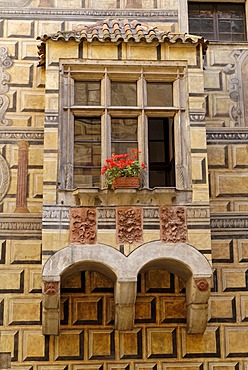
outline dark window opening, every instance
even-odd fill
[[[215,3],[193,2],[189,2],[188,6],[189,24],[189,32],[203,37],[212,41],[234,41],[239,42],[246,41],[245,7],[245,4],[229,3]]]
[[[149,164],[149,188],[160,187],[175,187],[175,170],[174,147],[174,127],[173,120],[169,118],[149,118],[148,123],[148,142]]]

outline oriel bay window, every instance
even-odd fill
[[[181,189],[188,189],[190,183],[188,173],[189,164],[187,154],[188,136],[186,105],[186,66],[176,63],[154,62],[154,64],[134,62],[128,65],[117,62],[112,64],[108,62],[100,64],[89,61],[71,63],[65,61],[61,64],[60,139],[60,152],[61,156],[60,171],[60,189],[89,188],[105,188],[104,176],[101,175],[101,168],[107,158],[113,153],[119,154],[126,153],[135,148],[141,152],[139,160],[147,164],[147,169],[141,183],[143,188],[174,187]]]

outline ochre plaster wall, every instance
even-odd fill
[[[58,61],[61,51],[60,44],[53,43],[53,54],[47,57],[51,63],[45,76],[44,68],[37,68],[37,36],[72,28],[80,23],[91,23],[112,16],[135,18],[174,32],[179,30],[177,17],[178,1],[142,1],[38,0],[0,1],[1,25],[1,49],[11,57],[12,63],[1,71],[10,75],[7,90],[1,80],[1,93],[9,99],[7,112],[0,107],[5,120],[0,129],[1,177],[1,191],[8,191],[1,201],[0,237],[0,369],[39,370],[92,370],[137,369],[172,370],[180,369],[199,370],[247,370],[248,336],[248,292],[247,273],[248,269],[247,166],[248,153],[247,149],[248,131],[244,113],[246,104],[245,85],[246,74],[242,67],[248,45],[210,45],[205,60],[204,81],[201,69],[192,67],[189,78],[191,115],[191,138],[195,203],[187,208],[188,231],[189,242],[210,258],[211,250],[214,271],[207,329],[204,334],[190,335],[186,333],[185,291],[182,281],[177,277],[161,270],[144,272],[139,275],[134,330],[129,332],[114,331],[113,314],[113,283],[98,272],[74,272],[62,277],[61,322],[61,333],[59,337],[42,336],[41,320],[42,254],[44,263],[51,254],[69,243],[69,207],[61,205],[56,207],[58,103]],[[29,213],[14,213],[16,206],[18,151],[19,141],[29,142],[28,159],[27,205]],[[123,56],[144,59],[144,49],[127,47]],[[115,234],[111,232],[99,232],[101,242],[116,246]],[[63,51],[63,57],[78,58],[77,46],[70,42]],[[170,59],[186,59],[188,49],[171,48]],[[210,183],[207,179],[202,183],[202,169],[207,166],[206,149],[208,153]],[[145,241],[159,238],[159,231],[144,231]],[[91,57],[103,56],[103,46],[91,50]],[[111,211],[99,210],[101,224]],[[168,58],[168,48],[161,51],[162,58]],[[210,188],[210,215],[208,208],[208,184]],[[125,253],[129,253],[134,247],[125,245]],[[116,50],[111,48],[111,58],[116,58]],[[3,183],[9,176],[11,184],[7,187]],[[45,205],[43,212],[43,229],[41,225],[43,200]],[[151,46],[150,57],[154,58],[155,50]],[[154,214],[149,213],[147,220],[154,220]],[[50,114],[45,116],[45,108]]]

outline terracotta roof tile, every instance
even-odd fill
[[[49,39],[55,41],[62,40],[66,41],[73,40],[80,42],[84,41],[89,42],[95,41],[104,42],[108,41],[115,42],[121,41],[126,42],[133,41],[137,43],[143,41],[149,43],[156,41],[161,43],[165,42],[172,43],[182,42],[181,43],[205,43],[205,40],[198,36],[183,34],[178,34],[162,31],[155,27],[150,27],[146,24],[141,23],[136,20],[130,21],[123,19],[111,20],[107,19],[96,23],[92,25],[79,25],[74,29],[70,31],[58,31],[57,33],[49,35],[44,35],[37,38],[39,40],[45,42]]]

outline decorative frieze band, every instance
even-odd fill
[[[24,215],[22,214],[18,215],[13,213],[13,216],[9,214],[1,214],[0,229],[0,236],[6,238],[6,235],[11,238],[16,237],[31,237],[29,236],[40,238],[42,229],[42,224],[40,215],[34,214],[29,213]]]
[[[1,129],[0,127],[0,141],[3,143],[16,142],[22,140],[27,140],[30,142],[34,141],[37,143],[43,143],[44,138],[44,134],[43,129],[29,129],[23,128],[19,129],[15,128],[6,128],[6,126],[3,130],[3,128]]]
[[[30,18],[31,17],[35,19],[39,17],[39,19],[56,16],[63,17],[63,19],[69,18],[70,20],[73,15],[73,19],[77,21],[77,20],[84,21],[81,17],[86,17],[86,19],[100,17],[108,18],[111,17],[140,18],[139,19],[152,17],[152,19],[159,18],[166,22],[167,21],[176,21],[178,17],[178,10],[160,10],[152,9],[154,10],[114,9],[103,9],[99,10],[93,9],[53,9],[43,9],[39,8],[33,9],[24,9],[6,8],[6,2],[4,6],[3,3],[0,3],[0,8],[4,8],[6,9],[1,9],[1,13],[2,19],[9,16],[21,19],[26,18],[24,17]]]
[[[43,215],[42,220],[44,229],[69,229],[70,221],[70,207],[56,205],[47,206],[49,205],[43,207]],[[206,228],[207,224],[209,228],[209,209],[205,207],[187,207],[186,210],[187,223],[188,227],[193,228]],[[100,208],[96,207],[97,228],[100,230],[109,229],[116,229],[116,207],[108,207]],[[143,230],[157,230],[160,228],[160,224],[159,207],[143,207],[143,219],[142,224],[143,226]]]
[[[228,130],[223,129],[217,130],[212,131],[208,129],[206,134],[207,138],[207,143],[210,144],[214,142],[216,142],[214,143],[226,141],[224,142],[230,143],[241,142],[242,144],[248,142],[248,129],[241,129],[235,128],[235,131],[233,131],[229,128]]]
[[[226,214],[221,215],[219,214],[214,214],[216,215],[211,215],[211,228],[215,230],[226,229],[242,229],[245,233],[245,229],[248,229],[248,215],[246,214],[233,214],[229,216]]]
[[[42,224],[44,229],[69,229],[70,219],[70,208],[68,207],[62,206],[56,205],[58,206],[44,206],[43,209],[42,220]]]
[[[248,218],[247,214],[215,214],[211,216],[211,235],[212,239],[247,239],[248,229]]]

